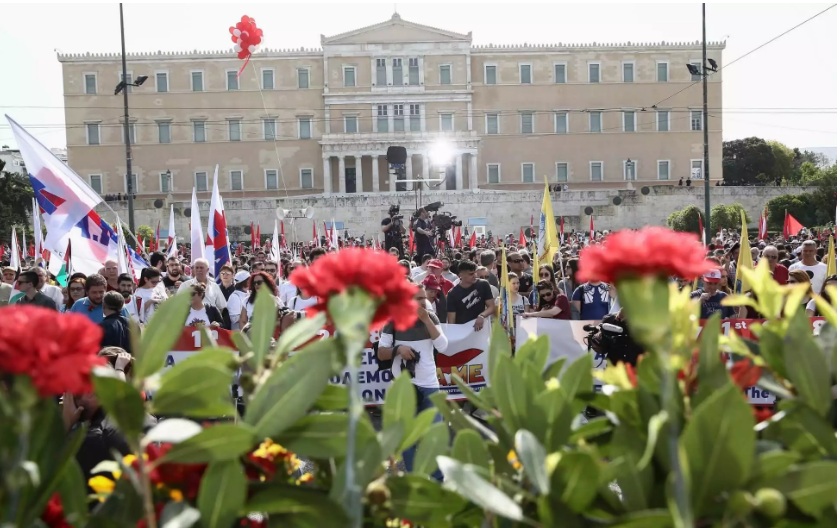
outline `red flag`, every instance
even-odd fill
[[[316,223],[313,219],[313,242],[315,245],[315,247],[321,247],[320,243],[320,239],[318,236]]]
[[[5,254],[5,247],[1,245],[0,246],[0,261],[2,261]]]
[[[798,234],[804,227],[802,224],[786,211],[785,215],[785,219],[783,229],[783,237],[787,239]]]
[[[564,221],[564,217],[562,216],[561,215],[559,225],[560,223],[560,232],[559,236],[560,240],[560,245],[565,244],[565,238]]]
[[[477,237],[475,229],[474,229],[470,237],[469,242],[469,246],[471,249],[475,247],[477,241]]]
[[[256,228],[256,238],[254,247],[256,247],[260,246],[261,242],[261,231],[259,223],[257,223]]]
[[[154,244],[154,251],[158,251],[159,250],[160,230],[160,221],[159,219],[157,226],[155,234],[155,238],[153,242]]]
[[[138,245],[137,248],[138,253],[145,253],[145,245],[143,237],[138,235],[137,238]]]
[[[595,242],[595,238],[594,217],[590,215],[590,242]]]
[[[408,246],[409,253],[414,253],[415,249],[414,231],[409,229]]]
[[[460,248],[462,243],[462,237],[461,230],[460,226],[459,226],[455,228],[455,237],[454,245],[456,248]]]
[[[329,249],[332,245],[332,234],[330,230],[329,230],[325,221],[323,222],[324,226],[324,232],[327,239],[327,246]]]
[[[760,240],[766,240],[768,235],[767,222],[767,210],[765,209],[761,214],[759,218],[758,231],[758,236]]]
[[[280,244],[282,248],[286,248],[286,242],[284,224],[283,220],[281,220],[280,223]]]
[[[28,249],[28,255],[30,258],[34,258],[35,256],[35,247],[34,243],[30,243]]]
[[[519,243],[520,247],[524,247],[523,248],[527,246],[527,243],[525,235],[523,228],[520,228]]]

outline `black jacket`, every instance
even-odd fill
[[[128,320],[119,313],[106,316],[100,325],[103,329],[103,336],[101,342],[101,347],[113,346],[122,348],[127,352],[132,354],[129,326]]]

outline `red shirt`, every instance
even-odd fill
[[[571,320],[571,309],[568,297],[561,293],[556,296],[553,306],[559,308],[561,312],[550,318],[561,320]],[[540,311],[544,309],[549,309],[544,306],[540,308]]]

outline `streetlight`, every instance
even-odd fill
[[[117,95],[122,91],[124,102],[124,131],[126,150],[126,187],[128,198],[128,211],[129,229],[133,236],[135,232],[134,205],[134,191],[132,183],[130,123],[129,125],[128,88],[126,87],[131,86],[140,87],[148,78],[148,76],[138,76],[134,82],[127,82],[127,73],[125,40],[123,10],[123,6],[120,2],[120,22],[121,38],[122,60],[122,79],[115,88],[114,94]]]
[[[276,211],[276,215],[278,219],[282,220],[286,219],[290,220],[293,233],[293,241],[295,246],[297,246],[297,237],[296,233],[295,220],[302,219],[310,219],[314,217],[315,211],[312,207],[291,210],[279,208]]]

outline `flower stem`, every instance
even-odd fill
[[[656,352],[662,371],[662,378],[660,390],[661,398],[661,406],[668,414],[668,437],[667,441],[669,461],[674,475],[674,492],[677,512],[679,517],[677,528],[694,528],[694,522],[690,499],[679,453],[679,439],[680,433],[677,415],[678,410],[675,401],[679,396],[675,394],[669,354],[660,348]]]
[[[144,453],[139,444],[133,442],[131,447],[134,452],[138,454],[137,458],[139,467],[142,498],[143,498],[144,513],[147,528],[157,528],[157,521],[152,497],[151,484],[149,477],[147,465],[143,455]]]
[[[361,502],[362,496],[361,488],[356,482],[355,466],[356,462],[356,440],[358,425],[363,409],[363,404],[361,399],[358,378],[359,367],[357,365],[356,358],[361,351],[360,343],[352,339],[341,339],[347,358],[347,366],[350,382],[348,389],[349,396],[348,419],[347,456],[345,463],[345,473],[346,489],[344,499],[344,506],[350,516],[351,526],[355,528],[362,528],[362,506]]]

